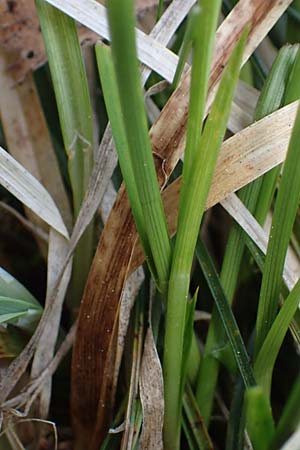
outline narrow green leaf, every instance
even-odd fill
[[[243,51],[247,35],[246,30],[237,45],[224,72],[211,112],[207,120],[200,140],[195,136],[195,144],[199,144],[193,154],[197,155],[193,160],[190,174],[186,174],[186,178],[182,180],[183,186],[180,200],[179,215],[175,247],[169,284],[164,354],[165,400],[166,405],[164,437],[166,450],[176,450],[179,445],[181,409],[181,400],[180,396],[181,386],[180,380],[183,354],[184,331],[186,303],[188,295],[191,267],[199,229],[218,154],[225,132],[233,96],[241,64]],[[197,91],[191,94],[197,95]]]
[[[171,246],[159,188],[148,133],[147,123],[139,73],[139,68],[135,46],[134,15],[133,1],[129,0],[121,2],[117,0],[109,0],[107,4],[112,42],[112,51],[125,130],[129,150],[127,156],[130,160],[144,219],[146,233],[151,251],[151,256],[155,263],[160,289],[165,291],[169,275],[171,255]],[[123,174],[126,180],[128,174]]]
[[[288,330],[291,321],[297,309],[300,302],[300,281],[297,283],[283,304],[281,309],[273,323],[271,328],[266,338],[265,339],[256,359],[254,367],[254,371],[257,382],[264,390],[267,395],[270,395],[272,377],[274,365],[276,360],[285,336]]]
[[[43,311],[42,307],[38,304],[33,304],[31,300],[30,301],[0,296],[0,323],[10,323],[29,332],[33,332],[41,316]]]
[[[33,307],[37,308],[41,308],[40,304],[30,292],[18,281],[10,274],[0,267],[0,296],[13,298],[17,298],[25,301]]]
[[[271,445],[272,450],[275,450],[280,447],[291,434],[296,430],[300,423],[300,410],[299,406],[300,402],[300,378],[298,373],[295,381],[285,405],[279,421],[277,425],[274,438]]]
[[[128,157],[129,151],[126,134],[123,121],[121,107],[119,98],[117,82],[112,60],[111,52],[110,48],[102,44],[96,44],[96,56],[106,107],[110,122],[118,156],[118,158],[122,173],[125,180],[126,188],[138,231],[145,253],[149,267],[154,277],[156,278],[154,262],[153,262],[149,245],[143,213],[135,181],[130,158]]]
[[[281,107],[286,105],[291,101],[288,101],[287,91],[290,85],[290,76],[299,46],[286,45],[280,49],[275,60],[259,98],[256,110],[255,119],[258,120],[275,111]],[[281,169],[281,165],[276,167],[263,176],[261,180],[261,185],[259,199],[256,206],[255,212],[255,216],[260,224],[264,223],[272,201],[274,194],[277,180]]]
[[[300,160],[299,156],[300,148],[300,107],[296,117],[282,176],[278,196],[276,201],[271,229],[264,269],[257,316],[256,328],[257,332],[256,341],[256,353],[258,353],[268,333],[275,318],[278,306],[279,296],[282,285],[282,272],[287,249],[292,230],[300,195],[300,179],[298,175],[300,170]]]
[[[215,349],[217,349],[224,345],[225,338],[226,334],[222,324],[220,316],[216,306],[213,311],[206,342],[202,361],[200,367],[196,393],[198,404],[203,405],[202,410],[203,417],[206,423],[208,423],[211,415],[214,395],[218,375],[219,363],[216,357]],[[244,234],[238,225],[234,223],[230,232],[223,261],[220,279],[224,292],[230,306],[232,303],[238,280],[239,271],[244,253]],[[250,210],[254,209],[257,201],[260,184],[254,181],[239,192],[239,197]]]
[[[189,427],[191,434],[191,439],[195,441],[197,450],[213,450],[213,444],[210,437],[207,429],[202,419],[201,412],[195,399],[194,394],[191,387],[189,383],[187,383],[184,394],[183,399],[183,405],[185,414],[188,422],[187,426]]]
[[[268,450],[274,434],[274,423],[269,402],[261,387],[257,386],[247,390],[246,395],[246,420],[247,428],[254,450]]]
[[[245,387],[241,377],[238,377],[235,383],[233,397],[230,408],[230,412],[228,421],[226,439],[226,450],[244,450],[246,420],[244,403],[245,391]]]
[[[186,28],[179,54],[179,58],[172,84],[172,88],[174,91],[177,87],[181,77],[185,64],[187,60],[192,47],[193,40],[193,36],[192,34],[194,30],[195,20],[195,16],[199,15],[199,8],[194,7],[191,11],[188,17],[187,22]]]
[[[73,195],[74,215],[76,219],[87,189],[93,166],[93,154],[94,150],[93,137],[92,111],[87,78],[77,33],[75,21],[67,15],[52,6],[44,0],[36,0],[36,5],[46,49],[55,93],[65,150],[68,157],[68,167]],[[93,225],[91,224],[79,242],[75,256],[72,283],[72,302],[74,306],[79,304],[93,255]]]
[[[221,4],[221,0],[201,0],[194,9],[191,18],[190,26],[187,31],[189,35],[187,39],[191,39],[193,56],[192,63],[189,111],[187,131],[182,180],[181,195],[182,202],[184,201],[185,193],[185,188],[189,185],[188,181],[193,171],[193,166],[197,157],[203,122],[211,63],[212,56],[215,38],[215,32],[220,11]]]
[[[283,104],[283,98],[284,98],[291,69],[293,65],[298,48],[297,46],[286,45],[280,49],[263,88],[256,107],[255,120],[259,120],[269,114],[270,114],[280,108]]]
[[[188,418],[187,418],[184,416],[183,415],[182,426],[183,432],[185,436],[189,450],[198,450],[198,448],[194,440],[193,434],[192,431]]]
[[[163,12],[164,0],[159,0],[159,2],[157,12],[157,22],[161,17]]]
[[[287,104],[297,100],[300,98],[300,75],[299,77],[300,71],[300,48],[299,45],[293,47],[298,48],[298,49],[290,74],[287,87],[284,98],[284,103]]]
[[[73,193],[75,215],[77,216],[87,187],[93,164],[93,142],[92,113],[87,80],[75,23],[73,19],[52,6],[44,0],[36,0],[36,4],[48,58],[58,109],[65,148],[68,156],[69,172]]]
[[[242,378],[246,388],[256,384],[249,357],[243,341],[237,324],[229,304],[227,300],[219,278],[213,263],[202,240],[199,237],[196,248],[196,254],[206,280],[213,296],[215,302],[225,331]]]

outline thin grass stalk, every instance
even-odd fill
[[[99,72],[105,101],[106,107],[110,122],[118,155],[118,159],[121,170],[124,175],[127,193],[131,206],[141,242],[147,258],[147,262],[152,273],[155,277],[155,268],[148,242],[142,210],[130,158],[128,156],[129,151],[119,98],[117,81],[113,65],[112,57],[110,48],[98,43],[96,46],[96,54]]]
[[[300,402],[300,377],[298,373],[295,381],[288,398],[276,428],[275,435],[271,446],[272,450],[275,450],[280,447],[288,437],[288,436],[294,432],[299,425],[300,421],[300,410],[299,406]]]
[[[263,344],[255,362],[254,371],[257,381],[262,387],[267,395],[270,396],[272,378],[275,362],[292,319],[299,305],[300,291],[300,282],[299,280],[285,301],[273,324]]]
[[[68,158],[68,167],[73,195],[74,218],[78,215],[87,188],[93,165],[93,138],[92,111],[87,79],[77,33],[75,21],[43,0],[36,0],[36,4],[48,58],[56,99],[64,145]],[[74,261],[72,295],[73,307],[79,304],[92,258],[93,250],[93,224],[87,230],[79,243]]]
[[[176,241],[169,284],[165,339],[164,352],[165,409],[165,423],[164,434],[166,450],[179,448],[181,413],[181,373],[182,367],[186,304],[188,295],[191,267],[199,229],[220,146],[224,136],[230,108],[242,58],[243,50],[246,39],[246,33],[244,33],[239,43],[235,49],[225,70],[216,98],[202,134],[194,163],[185,188],[181,197]],[[197,92],[191,92],[191,96],[197,94]]]
[[[221,0],[203,0],[194,7],[190,31],[192,42],[193,62],[192,64],[188,122],[187,126],[186,145],[185,149],[181,191],[182,200],[185,196],[185,187],[188,183],[190,175],[193,169],[193,165],[197,157],[202,129],[202,124],[204,116],[212,56],[215,39],[215,32],[220,11],[221,4]]]
[[[203,420],[193,392],[190,384],[188,382],[186,385],[185,392],[183,398],[183,406],[185,414],[187,418],[189,428],[192,436],[197,445],[197,449],[202,450],[213,450],[213,444]]]
[[[217,272],[204,244],[199,237],[196,248],[196,253],[198,260],[210,289],[217,307],[222,324],[229,342],[243,381],[246,388],[256,385],[256,383],[253,371],[248,354],[235,319],[219,279]]]
[[[256,338],[256,355],[259,352],[276,316],[278,306],[279,296],[282,286],[282,275],[285,258],[299,201],[300,185],[300,179],[298,175],[300,170],[299,146],[300,142],[300,109],[298,109],[286,159],[284,167],[278,195],[275,206],[264,269],[259,301],[256,328],[257,333]]]
[[[159,290],[166,291],[170,268],[171,252],[171,246],[169,237],[152,154],[147,125],[146,115],[141,87],[139,70],[135,42],[135,27],[133,0],[128,0],[121,2],[114,0],[109,0],[107,4],[112,43],[112,51],[116,76],[117,80],[121,107],[129,150],[128,158],[130,158],[135,182],[144,220],[145,233],[149,242],[149,246],[156,270]],[[123,174],[126,182],[127,174]]]

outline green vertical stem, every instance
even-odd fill
[[[233,96],[235,85],[237,81],[246,37],[245,33],[233,53],[223,76],[216,98],[200,139],[195,136],[194,143],[199,143],[198,151],[193,151],[194,159],[190,157],[191,173],[187,174],[187,180],[183,173],[183,188],[180,199],[179,215],[176,240],[169,284],[164,352],[165,407],[165,426],[164,430],[165,450],[175,450],[179,448],[181,415],[181,377],[186,307],[189,289],[190,275],[195,247],[209,189],[211,183],[219,149],[223,139]],[[220,4],[214,3],[217,10]],[[191,91],[191,96],[198,94]],[[204,8],[205,2],[200,5]],[[201,100],[198,105],[201,109]],[[197,60],[192,64],[197,64]]]

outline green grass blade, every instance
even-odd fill
[[[203,359],[200,368],[197,389],[197,400],[202,406],[202,412],[204,420],[208,423],[212,410],[215,387],[217,382],[219,363],[211,352],[224,340],[224,329],[222,328],[219,315],[215,307],[213,311],[212,317],[205,346]],[[270,72],[258,101],[255,113],[255,119],[258,120],[278,109],[282,104],[283,98],[289,75],[295,57],[296,51],[293,46],[286,46],[280,50]],[[244,253],[244,233],[237,224],[233,223],[227,243],[220,276],[221,282],[230,305],[232,303],[237,284],[239,272]],[[262,222],[264,221],[272,199],[277,178],[280,168],[275,168],[263,177],[260,178],[241,189],[238,194],[240,198],[251,213],[255,212],[259,215]]]
[[[128,156],[129,150],[122,115],[118,92],[117,82],[112,60],[111,52],[110,48],[98,43],[96,46],[96,56],[106,107],[110,122],[118,156],[118,158],[122,173],[125,180],[126,188],[138,231],[147,259],[151,272],[155,276],[155,269],[151,254],[147,237],[144,219],[135,181],[130,158]]]
[[[299,425],[300,421],[300,410],[299,406],[300,402],[300,378],[298,373],[298,375],[285,405],[279,421],[277,425],[274,438],[272,444],[272,450],[275,450],[280,447],[291,434],[296,430]]]
[[[55,93],[65,150],[68,157],[68,168],[73,195],[74,216],[77,217],[87,188],[93,165],[93,156],[94,148],[93,139],[92,112],[87,79],[77,33],[75,21],[43,0],[36,0],[36,5],[46,49]],[[80,240],[75,256],[72,283],[72,302],[74,306],[79,304],[91,262],[93,251],[93,226],[91,225]]]
[[[247,428],[254,450],[268,450],[274,435],[274,424],[271,412],[270,404],[261,387],[257,386],[250,389],[246,392],[246,418]]]
[[[280,49],[263,88],[256,107],[255,120],[259,120],[269,114],[270,114],[278,109],[282,106],[289,78],[290,72],[294,62],[297,51],[297,46],[286,45]]]
[[[244,383],[247,388],[256,384],[255,379],[248,354],[243,341],[233,314],[223,289],[219,278],[213,263],[201,239],[199,239],[196,248],[196,255],[214,299],[226,334],[231,346],[232,351]]]
[[[300,71],[300,48],[298,44],[293,47],[298,48],[298,49],[290,74],[286,91],[284,99],[285,99],[284,103],[286,104],[290,103],[299,99],[300,95],[300,79],[299,75]]]
[[[285,301],[273,324],[266,338],[265,339],[256,359],[254,367],[254,371],[257,382],[264,390],[267,395],[270,395],[272,377],[274,365],[285,336],[288,330],[289,326],[298,307],[300,300],[300,280],[295,286]]]
[[[32,305],[33,308],[41,308],[40,304],[32,294],[18,281],[11,275],[2,268],[0,266],[0,296],[8,297],[13,298],[17,298],[25,301]]]
[[[182,422],[182,425],[183,433],[186,439],[187,443],[187,448],[190,450],[198,450],[198,447],[194,440],[194,439],[191,426],[190,425],[188,418],[187,419],[184,415]],[[1,447],[0,450],[2,450]]]
[[[295,60],[299,46],[297,45],[287,45],[280,49],[263,89],[258,102],[255,119],[258,120],[293,101],[300,97],[296,95],[297,86],[299,83],[292,74],[295,67]],[[260,224],[264,223],[274,195],[277,180],[281,169],[281,165],[276,167],[263,176],[259,199],[255,212],[255,216]]]
[[[151,255],[155,263],[157,275],[159,280],[159,288],[164,292],[169,275],[171,255],[171,247],[159,188],[148,133],[147,123],[140,80],[138,63],[135,44],[134,17],[133,1],[129,0],[121,2],[114,0],[109,0],[107,4],[112,42],[112,51],[119,93],[121,107],[129,151],[128,158],[130,158],[135,181],[145,223],[146,232],[151,250]]]
[[[184,410],[192,436],[192,441],[195,441],[196,445],[196,449],[201,450],[209,450],[213,449],[213,445],[207,429],[202,419],[200,411],[193,392],[191,387],[189,383],[187,383],[184,394],[183,399],[183,406]]]
[[[246,421],[244,403],[245,391],[245,387],[243,382],[240,377],[236,380],[233,397],[230,408],[230,412],[228,422],[226,438],[226,450],[244,450],[245,432]]]
[[[34,304],[30,301],[13,298],[2,296],[0,296],[0,323],[10,323],[30,333],[33,332],[38,322],[41,317],[43,310],[41,306]]]
[[[157,12],[157,22],[161,17],[163,12],[164,0],[159,0],[159,2]]]
[[[290,238],[299,200],[300,190],[300,179],[298,175],[300,170],[300,164],[299,151],[300,141],[299,137],[300,131],[300,107],[299,109],[296,118],[285,163],[279,190],[275,206],[270,236],[268,246],[264,269],[257,316],[256,329],[257,333],[256,340],[256,353],[258,353],[268,333],[275,318],[277,310],[280,291],[282,286],[282,274],[285,257]]]
[[[185,64],[187,60],[192,47],[193,41],[193,35],[195,24],[196,19],[199,14],[199,8],[194,7],[188,16],[186,28],[179,54],[179,59],[172,83],[172,88],[175,90],[177,87],[181,77]]]
[[[186,302],[188,296],[191,267],[199,229],[220,146],[224,136],[234,91],[238,77],[245,41],[246,43],[246,31],[235,49],[226,68],[210,114],[208,118],[196,152],[196,157],[189,177],[182,182],[186,184],[180,197],[180,205],[176,241],[169,284],[164,356],[165,400],[166,404],[165,421],[165,444],[166,450],[178,448],[179,444],[181,413],[180,381],[183,352],[184,330]]]
[[[221,4],[221,0],[202,0],[194,9],[190,30],[192,42],[192,50],[193,54],[191,74],[190,98],[187,131],[182,180],[182,201],[184,201],[184,192],[193,169],[193,165],[197,157],[198,152],[206,101],[211,62],[215,37],[215,32],[220,11]]]
[[[215,305],[213,311],[206,342],[203,358],[200,367],[196,393],[198,404],[203,405],[201,408],[204,420],[207,424],[210,418],[213,404],[214,393],[217,381],[219,366],[219,362],[215,357],[213,353],[214,349],[220,345],[225,339],[225,331],[222,325],[220,315]],[[234,222],[228,239],[220,276],[220,280],[229,304],[231,306],[237,283],[240,267],[244,253],[244,236],[243,231]],[[254,182],[249,185],[240,191],[239,196],[243,202],[249,208],[253,210],[256,204],[260,186],[258,183]]]
[[[69,172],[73,193],[74,208],[75,216],[78,214],[87,186],[93,163],[93,143],[92,112],[86,74],[77,33],[75,21],[43,0],[36,0],[36,4],[46,48],[58,109],[62,133],[66,152],[68,156]]]

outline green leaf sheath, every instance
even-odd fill
[[[171,247],[153,159],[148,132],[147,123],[142,92],[135,44],[134,17],[133,1],[129,0],[120,2],[116,0],[109,0],[107,3],[112,43],[112,51],[121,107],[124,123],[129,152],[128,156],[131,162],[134,179],[137,187],[137,191],[144,218],[145,230],[151,251],[151,256],[155,264],[160,290],[165,292],[170,269]],[[127,177],[123,174],[125,181]]]
[[[246,393],[246,418],[247,428],[254,450],[268,450],[270,446],[274,433],[275,429],[270,406],[267,398],[261,387],[257,386],[249,389]]]

